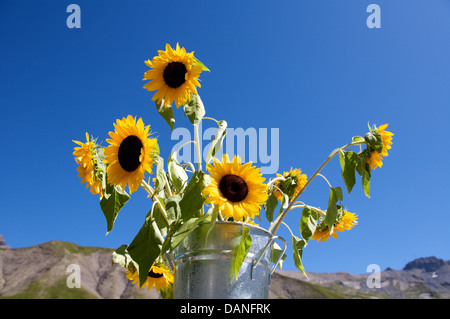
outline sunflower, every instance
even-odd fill
[[[147,280],[144,283],[141,288],[147,287],[148,290],[155,288],[155,290],[160,291],[161,289],[166,290],[170,285],[174,283],[174,277],[172,273],[168,267],[163,265],[154,264],[150,269],[147,276]],[[126,273],[126,277],[134,283],[132,284],[139,284],[139,275],[136,269],[131,270],[127,268]]]
[[[382,152],[380,153],[374,150],[370,150],[370,153],[366,160],[372,170],[373,167],[374,169],[383,165],[382,161],[382,158],[388,156],[388,151],[386,150],[391,149],[393,133],[385,130],[387,128],[388,124],[383,124],[378,128],[376,129],[381,135],[383,145]]]
[[[283,197],[280,191],[280,189],[283,193],[288,195],[290,200],[295,197],[298,193],[304,186],[307,182],[307,175],[302,173],[301,169],[295,169],[291,168],[289,172],[284,172],[283,175],[277,173],[277,177],[284,177],[284,180],[278,181],[275,189],[274,194],[281,202]]]
[[[82,177],[81,183],[87,182],[86,187],[87,189],[90,185],[90,190],[92,194],[99,194],[102,199],[104,192],[102,185],[102,173],[98,166],[97,159],[97,151],[98,145],[94,141],[90,139],[89,135],[86,131],[86,142],[72,141],[80,146],[78,147],[74,147],[73,155],[75,156],[75,160],[78,165],[77,169],[79,177]]]
[[[382,160],[382,155],[375,150],[371,150],[370,153],[370,154],[366,159],[366,161],[371,169],[374,168],[380,167],[383,165]]]
[[[212,182],[203,190],[202,194],[209,197],[204,202],[218,205],[225,219],[232,218],[236,221],[247,220],[248,217],[253,219],[260,212],[260,207],[267,199],[267,185],[263,184],[265,180],[260,173],[260,169],[252,166],[251,162],[241,164],[241,160],[239,156],[234,156],[231,162],[227,154],[223,154],[222,163],[216,158],[213,159],[214,165],[208,163],[207,168],[212,177]]]
[[[337,237],[337,231],[343,232],[350,229],[357,224],[357,218],[358,216],[353,213],[348,212],[344,211],[338,222],[334,225],[332,233],[328,227],[321,230],[317,229],[314,233],[311,239],[316,240],[319,242],[324,242],[331,236],[336,239]]]
[[[149,91],[158,91],[153,95],[152,100],[157,101],[164,101],[165,107],[171,107],[173,101],[178,108],[188,102],[191,97],[191,93],[197,94],[196,86],[201,87],[198,78],[201,72],[206,69],[194,56],[194,52],[187,53],[184,47],[181,49],[178,43],[174,51],[169,44],[166,44],[166,51],[158,50],[158,56],[154,57],[152,61],[149,60],[145,61],[146,65],[152,69],[144,73],[144,80],[152,80],[143,86]]]
[[[120,185],[124,190],[128,182],[130,193],[136,191],[143,179],[146,171],[152,175],[152,166],[154,162],[154,154],[158,152],[157,139],[150,139],[149,125],[145,127],[141,117],[138,121],[129,114],[128,117],[117,121],[114,125],[116,131],[108,133],[111,139],[107,139],[109,146],[105,148],[104,153],[106,157],[104,161],[108,164],[107,169],[107,175],[108,183],[112,185]]]

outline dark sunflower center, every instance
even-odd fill
[[[163,274],[153,272],[153,270],[150,270],[149,274],[148,272],[148,277],[155,278],[159,278],[163,277]]]
[[[244,179],[236,175],[229,174],[222,177],[219,183],[219,189],[224,197],[226,197],[229,201],[234,202],[239,202],[243,200],[247,197],[248,192],[248,188],[247,184]]]
[[[165,82],[169,87],[173,88],[177,88],[182,85],[185,81],[185,75],[187,71],[187,70],[184,64],[180,62],[172,62],[168,64],[164,70],[163,77]]]
[[[140,139],[136,136],[130,135],[123,140],[120,145],[118,153],[118,160],[120,165],[125,171],[130,172],[134,171],[139,167],[140,163],[139,158],[141,154],[141,149],[143,145]]]

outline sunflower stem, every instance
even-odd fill
[[[295,203],[312,181],[320,172],[333,157],[339,153],[339,150],[343,150],[349,147],[357,145],[366,144],[366,141],[356,141],[358,142],[353,142],[336,149],[330,153],[328,157],[316,171],[306,183],[303,187],[293,199],[288,206],[281,215],[278,216],[274,223],[270,226],[269,231],[273,234],[275,234],[288,212],[292,209]]]
[[[166,193],[169,198],[172,194],[172,191],[167,178],[166,174],[163,174],[166,187]]]
[[[314,210],[318,212],[319,214],[320,212],[320,215],[324,216],[326,215],[326,211],[324,211],[316,207],[310,206],[308,206],[314,208]],[[303,208],[308,205],[304,204],[299,204],[301,205],[296,205],[291,208],[291,210],[294,209],[299,208]]]
[[[201,119],[207,119],[215,121],[219,126],[219,121],[216,120],[216,119],[209,117],[204,117]]]
[[[282,222],[281,223],[285,226],[286,226],[290,233],[293,238],[294,236],[294,235],[292,231],[288,225],[286,223]]]
[[[158,205],[167,224],[169,226],[170,224],[167,217],[167,214],[164,208],[161,203],[158,199],[156,199],[153,204],[151,210],[150,215],[150,219],[152,219],[153,215],[153,213],[155,205]]]
[[[325,178],[326,177],[321,174],[318,174],[316,175],[321,177],[326,181],[330,188],[332,188],[331,184],[330,183],[330,182]]]
[[[180,164],[184,167],[189,166],[191,169],[191,173],[194,173],[195,172],[195,168],[193,164],[190,162],[184,164]]]
[[[277,186],[276,185],[272,185],[273,187],[277,189],[280,193],[283,193],[281,189]]]
[[[295,205],[294,207],[293,205],[291,209],[302,208],[303,208],[307,205]]]
[[[142,180],[141,185],[151,198],[153,199],[153,197],[155,194],[155,192],[151,186],[144,180]]]
[[[200,146],[199,141],[199,129],[198,124],[194,124],[195,137],[196,141],[197,156],[198,162],[198,170],[201,171],[202,171],[202,162]]]
[[[190,143],[192,143],[196,144],[196,142],[194,141],[189,141],[185,143],[175,152],[177,153],[185,146]]]
[[[277,177],[271,180],[267,183],[268,188],[269,187],[275,182],[279,180],[285,180],[285,177],[281,176],[279,177]]]

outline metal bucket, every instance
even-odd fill
[[[283,255],[287,246],[284,239],[273,235],[265,229],[256,226],[245,224],[250,230],[252,241],[250,249],[236,277],[230,275],[233,255],[233,248],[239,244],[243,229],[243,223],[217,221],[209,233],[206,241],[206,235],[210,227],[209,223],[199,224],[184,240],[175,250],[174,269],[175,267],[174,298],[181,299],[267,299],[271,275],[278,264],[279,258],[271,269],[270,260],[273,242],[277,239],[283,242],[284,246],[280,259]]]

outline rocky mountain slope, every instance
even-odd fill
[[[72,243],[54,241],[26,248],[10,249],[1,237],[2,246],[0,248],[0,298],[55,299],[87,298],[92,299],[135,299],[139,298],[152,299],[161,297],[154,290],[140,289],[125,277],[124,268],[111,264],[112,249],[93,247],[82,247]],[[272,277],[269,293],[269,298],[399,298],[450,298],[450,261],[430,257],[417,259],[409,263],[401,270],[387,270],[379,273],[379,288],[369,288],[367,281],[371,274],[357,275],[342,272],[334,273],[309,273],[307,280],[301,273],[294,271],[276,271]],[[80,287],[69,288],[67,282],[73,272],[72,264],[80,267]]]
[[[379,273],[379,283],[375,285],[373,280],[374,274],[353,275],[345,272],[329,273],[308,273],[308,279],[298,272],[294,271],[278,271],[273,275],[269,298],[377,298],[410,299],[450,299],[450,262],[434,257],[416,259],[410,262],[401,270],[388,269]],[[299,289],[300,285],[304,285],[304,289]]]

